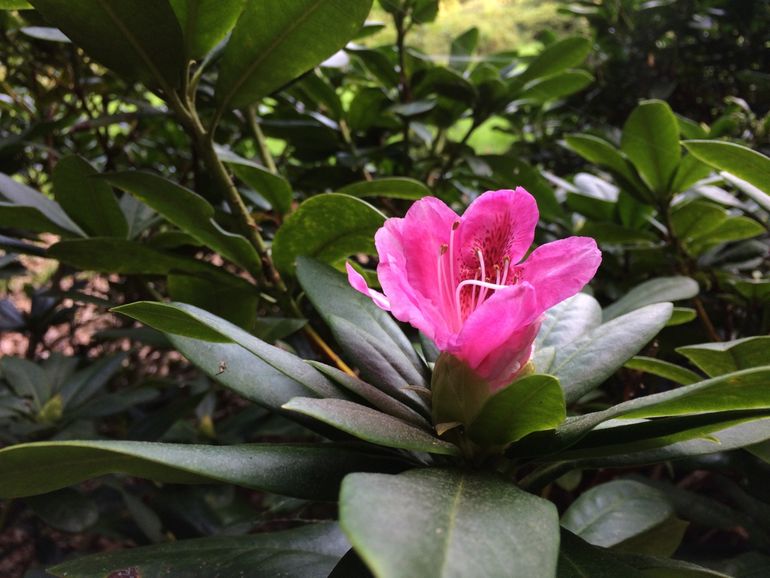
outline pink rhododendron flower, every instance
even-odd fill
[[[601,253],[592,238],[572,237],[539,246],[525,261],[520,262],[532,244],[539,215],[535,199],[522,187],[515,190],[489,191],[476,198],[461,217],[436,197],[426,197],[416,202],[403,218],[389,218],[375,236],[379,260],[377,274],[384,293],[370,289],[362,276],[347,264],[348,280],[354,288],[371,297],[378,306],[423,332],[439,349],[460,359],[495,389],[508,385],[529,360],[542,315],[547,309],[580,291],[594,275],[601,261]]]

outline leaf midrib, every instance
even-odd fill
[[[317,0],[312,6],[305,10],[301,16],[293,21],[293,24],[288,27],[271,42],[263,53],[248,66],[244,72],[231,88],[223,100],[216,114],[217,117],[221,115],[230,102],[246,81],[254,72],[268,57],[272,55],[276,48],[286,37],[292,33],[299,27],[314,13],[319,9],[321,5],[325,0]]]

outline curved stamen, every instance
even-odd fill
[[[479,260],[481,272],[481,281],[485,282],[487,278],[486,274],[485,263],[483,255],[481,248],[476,248],[476,254]],[[480,286],[479,296],[478,301],[479,304],[485,300],[487,292],[487,287]]]
[[[443,257],[448,248],[446,244],[441,244],[438,258],[437,271],[437,280],[439,292],[439,297],[442,307],[446,307],[447,299],[446,289],[447,289],[446,277],[443,264]]]
[[[505,285],[508,275],[510,267],[510,260],[509,256],[505,256],[503,260],[503,273],[502,277],[500,281],[500,284]]]
[[[459,310],[461,293],[462,289],[467,286],[477,286],[484,289],[499,290],[507,288],[507,286],[488,282],[468,279],[461,282],[458,285],[455,292],[455,301],[457,307]]]

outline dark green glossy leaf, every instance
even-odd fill
[[[518,440],[533,432],[553,429],[565,420],[566,412],[562,390],[557,378],[547,375],[530,375],[517,380],[491,396],[486,402],[468,430],[469,437],[483,446],[502,446]]]
[[[401,470],[396,460],[371,455],[359,450],[330,444],[310,445],[259,444],[228,446],[213,446],[120,441],[67,441],[63,442],[40,442],[11,446],[0,450],[0,464],[3,474],[0,484],[0,496],[7,498],[30,496],[47,492],[110,473],[121,473],[168,483],[230,483],[258,490],[310,499],[335,500],[339,483],[346,473],[360,471]]]
[[[223,56],[215,94],[221,110],[240,107],[254,102],[271,93],[315,66],[344,46],[359,30],[371,8],[372,0],[351,1],[347,0],[297,0],[289,3],[282,0],[264,0],[248,3],[238,21]]]
[[[656,375],[675,382],[682,385],[688,385],[700,381],[701,377],[697,374],[687,369],[669,362],[653,358],[641,356],[636,356],[625,363],[624,367]]]
[[[109,273],[158,275],[164,276],[173,272],[209,275],[228,275],[216,267],[203,262],[154,249],[142,243],[109,237],[92,237],[94,238],[62,241],[51,246],[48,251],[49,256],[82,270]]]
[[[61,159],[57,164],[52,175],[54,195],[61,207],[91,236],[119,237],[126,238],[128,233],[128,224],[111,187],[103,181],[94,177],[99,174],[91,164],[81,157],[73,155]]]
[[[0,172],[0,201],[7,200],[9,204],[1,203],[2,208],[8,210],[12,206],[23,211],[24,222],[3,220],[5,226],[13,227],[14,225],[22,227],[29,224],[38,223],[44,227],[47,222],[54,227],[55,232],[62,231],[71,235],[86,236],[85,232],[71,219],[57,203],[35,190],[12,179],[6,175]],[[17,211],[14,216],[20,216]],[[38,228],[34,230],[44,230]]]
[[[181,229],[208,247],[218,252],[223,256],[253,273],[261,269],[261,261],[254,248],[245,237],[225,231],[214,220],[214,207],[201,196],[162,177],[150,173],[132,171],[105,175],[105,179],[112,184],[127,191],[152,208]]]
[[[561,520],[562,526],[593,545],[605,547],[613,547],[619,550],[670,556],[679,545],[686,524],[670,524],[675,517],[674,509],[663,493],[647,485],[631,480],[616,480],[593,487],[573,502],[563,515]],[[672,526],[673,531],[667,531],[667,526]]]
[[[522,82],[527,82],[537,78],[553,75],[566,69],[577,66],[583,62],[591,50],[591,42],[588,38],[576,37],[568,37],[553,43],[548,46],[539,54],[534,59],[518,78]]]
[[[739,144],[710,140],[688,140],[682,144],[694,155],[708,164],[748,182],[766,194],[770,196],[770,158]]]
[[[645,186],[641,182],[629,160],[624,154],[609,142],[593,135],[585,134],[570,134],[565,137],[566,146],[590,162],[609,169],[639,189],[644,190]]]
[[[95,502],[74,489],[62,489],[54,492],[28,497],[25,502],[45,523],[59,530],[74,533],[85,531],[96,523],[99,517],[99,511]]]
[[[256,320],[259,297],[256,288],[247,283],[225,283],[218,280],[214,281],[198,276],[179,274],[168,275],[167,282],[167,288],[169,295],[173,300],[191,304],[206,310],[247,330],[251,330],[254,326]]]
[[[688,299],[697,296],[699,289],[698,283],[689,277],[679,276],[672,277],[662,277],[649,280],[635,287],[620,299],[603,310],[603,318],[605,322],[650,304]]]
[[[279,532],[240,536],[223,536],[177,541],[157,545],[96,554],[64,563],[47,570],[54,575],[64,578],[92,578],[104,576],[115,576],[130,572],[142,578],[161,578],[171,576],[178,578],[197,578],[201,576],[280,576],[286,578],[325,578],[350,546],[335,523],[319,523]]]
[[[710,376],[717,376],[736,371],[770,364],[770,336],[757,336],[725,342],[715,343],[709,343],[680,347],[676,351],[684,356]]]
[[[623,128],[621,148],[635,166],[647,186],[660,195],[667,195],[671,193],[670,187],[674,174],[678,167],[681,155],[679,140],[679,128],[677,120],[670,108],[664,101],[650,100],[641,103],[630,115]]]
[[[279,175],[274,174],[259,164],[241,157],[230,151],[219,147],[217,153],[220,159],[227,164],[236,176],[270,204],[272,208],[282,214],[290,212],[292,199],[292,190],[288,181]]]
[[[449,67],[459,72],[465,71],[469,66],[471,57],[476,49],[479,38],[479,29],[473,26],[452,40],[450,47]]]
[[[342,527],[355,549],[378,578],[469,576],[480,578],[510,578],[521,576],[532,578],[552,578],[556,571],[559,538],[557,513],[553,504],[525,492],[495,476],[461,471],[430,468],[406,472],[398,476],[355,474],[345,479],[340,496],[340,519]]]
[[[294,270],[297,257],[308,256],[330,264],[356,253],[374,253],[374,233],[384,224],[385,216],[372,206],[362,200],[346,195],[329,193],[312,197],[304,202],[294,213],[289,216],[276,234],[273,245],[273,256],[276,267],[283,272],[291,274]]]
[[[584,89],[594,81],[594,77],[587,72],[580,70],[569,70],[546,77],[537,79],[527,84],[517,98],[529,100],[542,104],[549,101],[565,97],[580,91]]]
[[[31,4],[52,25],[60,29],[75,43],[100,62],[126,76],[167,87],[176,87],[180,85],[184,66],[184,46],[182,32],[176,17],[168,2],[143,2],[139,0],[74,0],[64,3],[58,0],[31,0]]]
[[[351,184],[342,188],[337,192],[347,195],[358,198],[375,196],[380,197],[395,198],[411,200],[417,200],[425,196],[431,195],[430,189],[422,183],[414,179],[403,177],[391,177],[387,178],[382,178],[370,181],[363,181]]]
[[[436,454],[459,455],[459,448],[425,431],[396,418],[365,406],[345,400],[335,399],[296,398],[283,405],[284,409],[304,414],[363,440],[382,446]]]
[[[263,363],[284,376],[306,387],[322,397],[341,397],[339,390],[317,371],[297,357],[282,349],[269,345],[238,327],[199,308],[183,303],[168,303],[138,302],[118,307],[114,310],[139,320],[148,325],[164,332],[209,341],[231,341],[252,353]],[[225,366],[221,371],[227,371]]]
[[[207,55],[233,28],[247,0],[168,0],[177,16],[184,36],[185,50],[188,57],[194,59],[200,59]]]
[[[389,314],[379,308],[368,298],[351,287],[343,275],[327,266],[307,258],[299,258],[297,269],[298,279],[310,300],[330,327],[335,338],[349,358],[359,366],[365,379],[400,401],[413,405],[417,399],[406,390],[410,386],[427,386],[426,370],[409,341]]]
[[[652,339],[665,325],[671,314],[672,307],[670,303],[659,303],[640,308],[601,325],[583,337],[557,349],[550,367],[537,369],[553,375],[558,378],[563,387],[567,403],[574,402],[586,393],[600,384]]]

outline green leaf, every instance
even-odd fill
[[[461,73],[469,67],[470,63],[470,58],[476,49],[479,38],[479,31],[477,27],[472,27],[467,30],[452,40],[450,47],[449,65],[451,69],[455,70]]]
[[[698,283],[689,277],[681,276],[662,277],[649,280],[635,287],[620,299],[603,310],[603,318],[605,322],[650,304],[688,299],[696,296],[699,291]]]
[[[71,235],[86,236],[85,232],[66,214],[59,204],[31,188],[16,181],[0,172],[0,201],[4,196],[11,204],[0,203],[0,207],[7,211],[8,216],[13,214],[8,210],[15,207],[15,218],[22,211],[23,221],[14,223],[13,221],[1,220],[6,226],[17,226],[22,227],[34,224],[45,227],[46,223],[50,223],[56,232],[61,231]],[[35,227],[35,231],[49,230]]]
[[[570,344],[599,326],[602,321],[602,312],[600,304],[591,296],[584,293],[579,293],[547,310],[536,339],[535,346],[535,367],[538,372],[545,373],[549,371],[550,364],[544,365],[538,362],[539,352],[549,349],[555,350]]]
[[[728,373],[770,364],[770,336],[757,336],[732,341],[717,343],[707,343],[680,347],[676,351],[685,357],[711,377],[718,376]]]
[[[130,316],[154,328],[168,333],[214,342],[232,341],[253,354],[262,362],[283,376],[300,384],[322,397],[341,397],[339,390],[317,371],[297,357],[282,349],[269,345],[238,327],[199,308],[183,303],[168,303],[139,302],[116,307],[114,311]],[[226,367],[221,369],[226,372]]]
[[[671,315],[672,307],[670,303],[659,303],[646,306],[621,316],[599,326],[586,335],[556,350],[554,360],[547,371],[559,379],[564,389],[566,403],[572,403],[603,382],[653,338],[665,325]]]
[[[688,154],[682,158],[682,160],[678,167],[670,189],[674,193],[684,192],[700,180],[709,176],[712,172],[711,167],[697,159],[694,155]]]
[[[167,282],[167,288],[169,295],[173,300],[191,304],[206,310],[247,330],[252,330],[256,321],[259,298],[256,288],[247,283],[224,283],[219,280],[214,281],[198,276],[179,274],[168,275]]]
[[[223,55],[215,93],[221,111],[250,104],[268,95],[315,66],[341,48],[358,32],[371,8],[372,0],[351,2],[344,0],[298,0],[288,3],[282,0],[263,0],[247,4],[237,23]]]
[[[367,297],[351,287],[344,276],[325,265],[304,257],[298,260],[297,277],[308,297],[330,328],[336,340],[352,361],[358,365],[364,378],[395,398],[412,406],[418,398],[408,393],[408,386],[427,386],[426,370],[409,341],[389,314],[378,307]]]
[[[704,162],[749,183],[770,197],[770,158],[742,145],[722,141],[704,140],[689,140],[683,142],[684,146],[695,156]]]
[[[652,534],[658,542],[635,550],[669,556],[676,550],[681,540],[684,529],[679,523],[674,532],[666,532],[666,527],[675,516],[674,509],[663,493],[647,485],[631,480],[613,480],[613,481],[593,487],[575,500],[562,516],[561,523],[563,527],[579,536],[591,544],[604,547],[613,547],[622,551],[634,551],[632,546],[641,546],[639,541],[642,536]]]
[[[179,541],[131,549],[101,553],[72,560],[48,569],[49,573],[64,578],[93,578],[97,576],[116,576],[127,573],[146,578],[165,576],[187,577],[200,576],[202,571],[208,576],[281,576],[285,578],[325,578],[350,546],[335,523],[319,523],[278,532],[238,536],[221,536]]]
[[[288,181],[279,175],[273,173],[262,166],[237,155],[231,151],[217,146],[217,154],[220,159],[227,164],[236,176],[259,195],[268,201],[272,208],[281,214],[287,214],[291,208],[292,192],[291,186]],[[250,196],[246,192],[244,196]]]
[[[537,103],[543,104],[549,101],[565,97],[580,91],[584,89],[594,81],[594,77],[586,71],[580,70],[568,70],[543,78],[539,78],[527,83],[521,93],[517,95],[517,99],[524,99],[533,101]]]
[[[4,472],[0,482],[0,497],[11,498],[41,494],[109,473],[122,473],[166,483],[229,483],[253,489],[308,499],[335,500],[341,479],[348,473],[359,471],[398,471],[402,468],[396,460],[371,455],[359,450],[331,444],[256,444],[225,446],[192,445],[122,441],[67,441],[63,442],[41,442],[15,445],[0,450],[0,468]]]
[[[632,185],[638,190],[647,190],[641,182],[629,160],[624,154],[607,141],[593,135],[585,134],[570,134],[565,137],[565,145],[570,149],[590,162],[599,166],[606,167]]]
[[[671,319],[668,321],[667,326],[672,326],[681,325],[689,322],[693,320],[697,317],[697,313],[694,309],[690,308],[680,307],[674,307]]]
[[[184,35],[185,51],[188,57],[192,59],[200,59],[207,55],[217,44],[225,38],[235,25],[247,0],[168,0],[176,15]]]
[[[374,233],[384,224],[385,216],[372,206],[361,200],[344,194],[328,193],[309,198],[292,214],[286,220],[275,236],[273,244],[273,256],[276,267],[282,272],[292,274],[295,269],[297,256],[307,256],[332,264],[355,253],[374,253]]]
[[[701,377],[697,374],[687,369],[666,361],[648,357],[640,356],[636,356],[625,363],[624,367],[631,369],[648,373],[668,379],[681,385],[688,385],[700,381]]]
[[[93,177],[100,174],[87,160],[75,155],[62,158],[55,167],[52,176],[54,196],[60,205],[83,229],[90,236],[120,237],[126,239],[128,232],[128,224],[111,187],[103,181]]]
[[[99,517],[99,511],[95,502],[74,489],[62,489],[55,492],[43,494],[25,499],[25,503],[48,525],[65,532],[76,533],[83,532],[96,523]]]
[[[105,179],[111,184],[127,191],[159,213],[172,223],[208,247],[218,252],[224,257],[253,273],[260,270],[261,262],[257,252],[245,237],[225,231],[214,220],[214,207],[201,196],[162,177],[150,173],[131,171],[105,175]]]
[[[752,219],[744,216],[729,216],[717,226],[709,231],[707,235],[703,235],[690,240],[688,244],[691,252],[698,255],[704,252],[710,248],[722,243],[738,241],[755,237],[763,234],[767,232],[767,227]]]
[[[577,66],[583,62],[591,50],[591,43],[589,39],[575,36],[562,39],[549,45],[539,54],[535,58],[517,79],[523,83],[539,78],[555,74],[569,68]]]
[[[668,196],[671,192],[670,187],[674,174],[678,167],[681,155],[679,140],[679,128],[677,119],[666,102],[658,100],[649,100],[641,103],[630,115],[623,128],[621,148],[635,166],[645,183],[655,192],[662,196]]]
[[[31,0],[30,4],[52,25],[60,29],[75,43],[100,62],[127,77],[174,88],[180,85],[184,67],[184,46],[182,34],[178,21],[168,2],[143,2],[139,0],[126,0],[119,2],[104,0],[78,0],[64,3],[58,0]]]
[[[0,10],[21,10],[32,9],[32,7],[27,0],[0,0]]]
[[[414,179],[403,177],[391,177],[387,178],[382,178],[370,181],[363,181],[351,184],[342,188],[337,192],[353,197],[359,198],[376,196],[380,197],[393,198],[412,200],[417,200],[423,197],[432,195],[430,189],[421,182]]]
[[[764,192],[747,181],[739,178],[727,172],[723,171],[719,175],[728,182],[732,184],[767,211],[770,212],[770,194]]]
[[[282,407],[287,410],[297,412],[311,417],[365,441],[382,446],[436,454],[459,455],[459,448],[453,444],[443,441],[421,429],[396,418],[365,406],[349,401],[338,399],[295,398]]]
[[[94,238],[62,241],[48,248],[48,256],[82,270],[110,273],[158,275],[164,276],[173,272],[213,275],[227,275],[214,266],[199,261],[154,249],[142,243],[109,237],[92,237]]]
[[[369,403],[374,408],[394,417],[428,431],[432,431],[433,427],[425,418],[404,404],[388,395],[376,387],[356,377],[350,375],[334,367],[319,362],[309,361],[311,365],[323,373],[337,384]]]
[[[551,376],[535,374],[521,378],[489,397],[468,430],[469,437],[474,441],[485,446],[502,446],[518,440],[533,432],[553,429],[563,422],[566,416],[566,411],[562,389],[557,379]]]
[[[559,538],[557,511],[553,504],[523,491],[497,477],[458,470],[432,469],[412,470],[398,476],[355,474],[345,478],[340,497],[340,523],[355,549],[378,578],[469,576],[476,578],[495,578],[519,576],[530,578],[552,578],[556,572]]]

